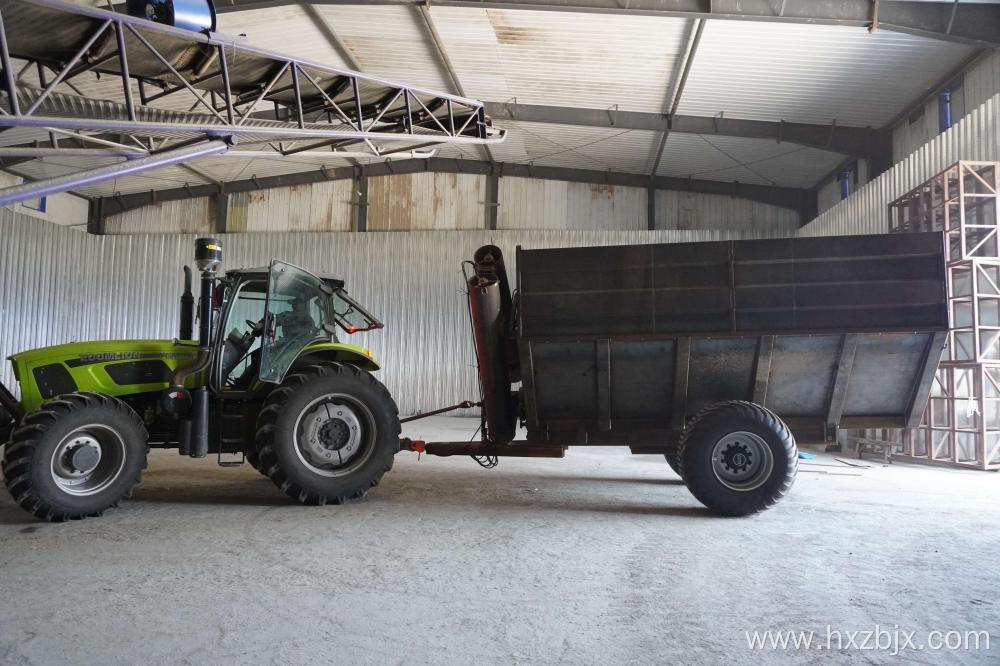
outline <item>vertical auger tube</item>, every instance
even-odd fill
[[[496,247],[486,246],[476,253],[476,275],[470,277],[467,285],[472,327],[483,395],[483,407],[486,425],[486,441],[495,444],[506,444],[514,438],[516,423],[516,404],[511,392],[511,383],[506,356],[506,322],[510,315],[510,293],[503,294],[502,285],[506,286],[506,275],[503,269],[502,256]],[[488,253],[494,259],[486,266],[482,266],[481,255]]]

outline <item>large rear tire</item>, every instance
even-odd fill
[[[54,522],[98,516],[130,495],[147,463],[148,435],[142,421],[128,405],[112,397],[90,393],[73,393],[58,396],[44,403],[40,409],[25,416],[5,448],[2,466],[3,475],[10,494],[19,505],[39,518]]]
[[[371,375],[353,366],[330,362],[311,366],[290,376],[268,398],[258,420],[257,446],[261,468],[282,491],[303,504],[338,504],[360,497],[379,483],[384,473],[390,470],[399,446],[400,424],[396,405],[386,388]]]
[[[679,444],[682,475],[693,495],[707,507],[720,514],[730,516],[744,516],[770,508],[786,494],[794,481],[797,472],[798,454],[794,438],[788,428],[778,416],[760,405],[743,401],[732,401],[718,404],[700,414],[684,433]]]

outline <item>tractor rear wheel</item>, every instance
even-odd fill
[[[267,399],[258,419],[257,447],[261,468],[284,493],[304,504],[340,504],[347,500],[359,498],[379,483],[384,473],[390,469],[399,446],[400,425],[396,405],[386,388],[371,375],[353,366],[330,362],[311,366],[288,377]]]
[[[39,518],[50,521],[63,521],[100,515],[130,495],[147,463],[147,433],[142,421],[128,405],[112,397],[90,393],[73,393],[58,396],[46,402],[37,410],[24,417],[5,448],[2,469],[8,491],[19,505]]]
[[[758,512],[772,506],[788,492],[796,476],[798,456],[795,440],[785,423],[774,413],[757,404],[743,401],[731,401],[717,404],[701,413],[685,432],[679,443],[679,456],[682,467],[682,475],[693,495],[707,507],[722,515],[743,516]]]

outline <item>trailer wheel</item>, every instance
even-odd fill
[[[360,497],[379,483],[384,473],[390,470],[399,445],[400,424],[396,405],[386,388],[370,374],[353,366],[330,362],[311,366],[290,376],[268,398],[258,420],[259,426],[256,441],[261,468],[282,491],[303,504],[338,504]]]
[[[664,455],[666,461],[671,469],[679,476],[683,479],[683,470],[679,455],[679,443],[674,443],[667,446],[667,451]]]
[[[56,522],[100,515],[130,495],[147,463],[147,433],[142,421],[128,405],[112,397],[90,393],[63,394],[44,403],[40,409],[25,416],[5,448],[2,470],[8,490],[16,503],[39,518]]]
[[[693,495],[707,507],[720,514],[730,516],[748,515],[771,507],[789,491],[797,472],[798,454],[794,438],[779,416],[759,405],[743,401],[732,401],[718,404],[703,412],[686,430],[679,443],[679,454],[684,479]]]

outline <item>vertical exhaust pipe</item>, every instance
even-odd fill
[[[199,311],[199,344],[197,357],[190,362],[177,367],[174,372],[171,383],[171,389],[182,390],[187,377],[207,369],[211,359],[212,310],[214,295],[216,271],[221,261],[222,253],[221,246],[217,240],[210,238],[198,238],[196,242],[196,264],[201,273],[201,281]],[[208,448],[209,396],[205,381],[201,386],[194,391],[192,397],[192,417],[190,427],[190,437],[189,456],[198,458],[207,456]],[[185,439],[188,426],[182,422],[180,438]]]
[[[180,315],[179,340],[193,340],[194,301],[192,291],[192,272],[189,266],[184,266],[184,288],[180,300]]]
[[[496,246],[484,246],[474,254],[474,275],[469,278],[467,285],[473,335],[483,394],[483,405],[486,427],[486,441],[496,444],[505,444],[514,439],[517,413],[516,402],[511,391],[511,377],[507,355],[507,323],[511,317],[512,302],[501,251]]]

